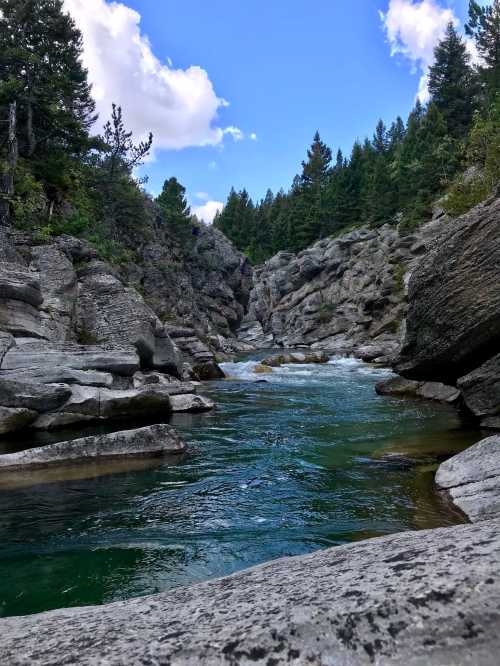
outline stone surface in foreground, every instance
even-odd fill
[[[102,458],[112,458],[138,456],[155,456],[182,453],[185,449],[184,443],[173,428],[165,424],[159,424],[138,429],[87,437],[69,441],[65,441],[33,449],[0,456],[0,472],[14,469],[56,465],[71,462]]]
[[[447,492],[453,503],[463,511],[473,523],[492,518],[500,518],[500,436],[494,436],[483,440],[447,461],[440,466],[436,475],[436,485],[442,490]]]
[[[500,647],[500,520],[471,525],[395,535],[321,551],[308,556],[278,560],[225,578],[156,595],[100,607],[62,610],[26,618],[11,618],[0,621],[3,661],[11,666],[73,664],[142,665],[273,664],[303,664],[353,666],[368,664],[418,666],[497,666]]]

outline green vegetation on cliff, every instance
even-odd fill
[[[481,58],[480,64],[473,66],[465,41],[450,22],[442,40],[435,49],[435,60],[429,71],[430,102],[424,107],[418,100],[406,123],[399,117],[388,127],[380,120],[371,139],[355,143],[348,158],[338,151],[336,160],[317,132],[301,169],[288,192],[280,191],[275,197],[270,190],[264,199],[255,205],[245,190],[231,193],[225,208],[216,218],[215,224],[257,264],[281,250],[299,251],[315,241],[356,225],[367,224],[376,227],[386,223],[398,224],[404,232],[430,218],[433,203],[445,194],[443,205],[450,214],[461,214],[488,196],[500,179],[500,0],[484,7],[471,0],[466,32],[474,41]]]
[[[289,192],[268,193],[255,205],[246,190],[232,192],[214,224],[257,264],[281,250],[299,251],[321,238],[332,236],[359,225],[380,226],[389,222],[407,231],[429,218],[433,203],[445,194],[443,205],[452,215],[463,213],[494,190],[500,176],[500,0],[484,7],[471,0],[467,31],[482,59],[473,65],[465,42],[450,23],[435,51],[435,61],[429,71],[430,102],[424,107],[418,100],[405,123],[399,116],[389,127],[380,119],[371,138],[355,142],[350,155],[334,154],[317,132]],[[124,261],[159,221],[185,254],[189,254],[197,224],[187,205],[184,187],[174,178],[168,178],[156,202],[142,189],[145,181],[135,178],[136,169],[151,151],[153,136],[136,143],[125,125],[126,111],[114,105],[101,136],[93,135],[96,127],[95,105],[82,60],[82,37],[72,18],[64,11],[62,0],[0,0],[0,219],[10,218],[18,228],[29,230],[43,240],[64,232],[89,238],[104,257]]]
[[[136,143],[125,125],[122,109],[114,104],[101,136],[93,134],[97,118],[86,71],[82,64],[82,37],[72,18],[64,10],[62,0],[0,0],[0,218],[11,220],[17,227],[34,233],[42,241],[63,232],[85,237],[92,241],[102,256],[115,261],[126,261],[132,249],[126,247],[124,240],[140,233],[144,238],[152,224],[159,219],[166,223],[182,245],[192,230],[185,222],[193,223],[184,199],[184,188],[174,179],[168,180],[157,206],[143,189],[145,179],[138,179],[133,175],[152,149],[153,136]]]

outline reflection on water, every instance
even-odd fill
[[[478,440],[480,433],[463,430],[453,409],[428,402],[382,398],[374,394],[374,384],[387,373],[341,358],[325,366],[291,366],[277,369],[263,381],[253,373],[254,362],[225,365],[231,380],[214,383],[208,390],[219,405],[215,412],[205,415],[177,415],[172,421],[190,444],[189,454],[174,466],[158,461],[136,461],[137,467],[108,468],[106,476],[95,476],[96,469],[60,481],[0,491],[0,614],[22,614],[64,606],[100,603],[164,590],[174,586],[224,575],[262,561],[397,531],[454,523],[462,519],[442,504],[433,490],[433,470],[438,461]]]

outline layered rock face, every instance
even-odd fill
[[[62,236],[49,245],[31,246],[29,237],[1,229],[0,242],[0,435],[27,428],[50,429],[81,423],[142,417],[164,420],[174,411],[204,411],[214,408],[211,401],[196,395],[196,386],[182,378],[204,379],[223,376],[211,351],[191,331],[193,354],[184,353],[170,336],[167,328],[137,289],[126,284],[111,266],[97,259],[95,250],[85,241]]]
[[[304,345],[331,351],[358,351],[360,356],[368,361],[394,355],[400,347],[401,325],[406,313],[406,285],[408,274],[431,243],[440,224],[436,222],[426,226],[415,235],[401,237],[395,227],[385,226],[377,230],[363,228],[334,239],[325,239],[296,255],[281,252],[256,271],[247,315],[241,327],[239,336],[241,340],[263,347],[276,345],[287,347]]]
[[[225,578],[175,590],[162,594],[98,607],[60,610],[35,616],[0,620],[3,660],[10,665],[104,664],[170,664],[191,666],[199,664],[301,664],[363,666],[372,664],[424,666],[497,666],[500,647],[500,521],[490,520],[473,525],[401,534],[333,548],[302,557],[281,559]]]
[[[210,226],[193,226],[191,240],[186,240],[187,250],[183,250],[163,224],[153,224],[150,239],[138,238],[131,244],[142,261],[128,262],[123,271],[127,283],[139,286],[147,301],[160,318],[173,325],[191,329],[191,335],[200,336],[220,335],[231,338],[244,317],[252,281],[252,269],[247,260],[220,231]]]
[[[409,306],[405,339],[401,354],[396,364],[396,371],[410,379],[442,382],[455,385],[461,390],[465,406],[487,427],[500,427],[500,199],[496,198],[479,206],[469,213],[445,226],[430,251],[422,260],[412,275],[409,286]]]

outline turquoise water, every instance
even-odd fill
[[[95,604],[166,590],[172,587],[227,574],[272,558],[297,554],[386,533],[449,524],[460,520],[434,493],[432,482],[436,462],[480,439],[478,432],[463,430],[453,409],[421,401],[406,401],[377,397],[373,385],[388,374],[348,359],[338,359],[325,366],[291,366],[275,370],[272,375],[255,376],[254,361],[224,366],[231,379],[207,385],[206,390],[218,403],[217,411],[207,415],[176,417],[173,422],[189,443],[189,453],[172,465],[151,460],[72,468],[48,475],[0,482],[0,615],[26,614],[64,606]]]

